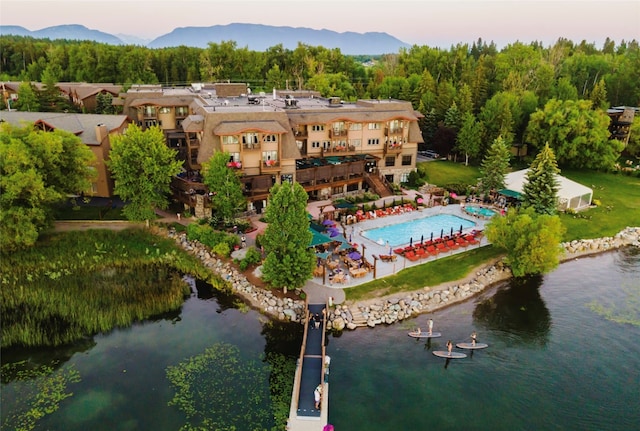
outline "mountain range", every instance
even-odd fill
[[[208,27],[181,27],[150,41],[126,35],[114,35],[75,24],[55,26],[32,31],[20,26],[0,25],[0,35],[30,36],[36,38],[80,40],[87,40],[114,45],[131,44],[146,46],[152,48],[176,47],[181,45],[206,49],[208,43],[220,43],[224,41],[235,41],[238,48],[246,47],[250,50],[261,52],[280,43],[286,49],[294,50],[301,43],[311,46],[322,46],[328,49],[339,48],[344,55],[376,55],[388,53],[396,53],[402,48],[407,48],[411,46],[386,33],[378,32],[357,33],[353,32],[341,33],[325,29],[319,30],[301,27],[273,26],[258,24],[249,24],[236,23],[225,25],[216,25]]]

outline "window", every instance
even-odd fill
[[[311,130],[314,131],[324,131],[324,125],[318,124],[316,125],[312,125]]]
[[[381,127],[380,123],[368,123],[368,129],[371,130],[379,130]]]
[[[402,131],[404,123],[402,120],[391,120],[389,124],[389,128],[391,133],[398,133]]]
[[[389,156],[385,158],[385,166],[387,167],[391,167],[395,166],[395,157],[393,156]]]
[[[409,173],[405,172],[400,175],[400,182],[403,183],[407,183],[409,180]]]
[[[362,140],[360,139],[353,139],[349,140],[350,145],[354,147],[361,147],[362,144]]]
[[[225,145],[231,145],[238,144],[238,137],[234,135],[229,135],[225,136],[222,136],[222,143]]]
[[[230,157],[230,160],[228,161],[238,162],[241,160],[240,157],[240,153],[236,152],[232,152],[234,153],[229,153]]]
[[[262,156],[264,163],[268,166],[274,165],[276,164],[278,159],[277,152],[278,151],[263,151]]]
[[[371,138],[367,140],[367,145],[379,145],[379,139],[377,138]]]
[[[321,144],[319,141],[312,141],[311,143],[311,147],[314,148],[320,148]]]
[[[156,114],[156,107],[154,106],[145,106],[144,109],[144,115],[147,116],[155,116]]]
[[[331,147],[331,142],[329,141],[323,141],[322,144],[324,150],[326,151],[330,149]]]
[[[349,126],[349,130],[354,131],[361,131],[362,129],[362,123],[351,123]]]
[[[171,108],[169,107],[163,107],[159,108],[159,113],[162,114],[170,114],[171,112]]]
[[[179,106],[175,108],[176,110],[176,115],[181,116],[187,116],[189,111],[187,106]]]
[[[256,133],[250,132],[252,133],[245,133],[243,136],[242,141],[243,139],[243,144],[257,144],[258,142],[258,138]]]
[[[410,166],[412,163],[412,156],[410,155],[403,155],[402,158],[402,166]]]
[[[281,183],[293,183],[293,175],[291,174],[283,174],[285,175],[281,175]]]
[[[263,141],[266,142],[277,142],[277,136],[274,134],[263,135]]]
[[[155,120],[145,120],[145,122],[144,123],[146,128],[152,128],[150,127],[158,126],[158,122]]]

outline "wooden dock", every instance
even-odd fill
[[[303,340],[300,356],[297,361],[288,422],[287,431],[323,431],[328,422],[329,385],[328,380],[330,359],[325,355],[325,341],[326,325],[325,310],[327,310],[327,304],[307,304],[307,316],[305,324]],[[320,408],[315,409],[314,391],[318,385],[323,385]],[[314,314],[320,317],[317,329],[311,319]]]

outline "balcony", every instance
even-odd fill
[[[307,138],[308,136],[308,131],[307,127],[302,127],[294,129],[293,128],[294,137],[295,135],[296,139],[300,139]]]
[[[245,151],[257,151],[261,150],[261,146],[260,143],[259,143],[255,142],[257,143],[243,143],[242,145],[242,149]]]
[[[342,137],[346,137],[348,133],[348,130],[344,129],[330,129],[330,138]]]
[[[404,132],[404,129],[400,127],[385,127],[385,136],[402,136]]]
[[[340,146],[336,146],[332,148],[326,149],[324,149],[322,153],[325,155],[327,154],[340,155],[345,155],[345,153],[350,153],[355,152],[356,148],[352,145],[342,145]]]
[[[232,161],[227,163],[227,167],[228,167],[232,169],[242,169],[242,162],[238,161]]]
[[[402,143],[397,142],[399,143],[389,143],[385,145],[385,153],[388,154],[394,154],[401,153],[403,149],[403,147]]]
[[[265,171],[275,171],[279,169],[280,168],[280,164],[278,160],[264,160],[262,163],[262,170]]]

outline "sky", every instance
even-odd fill
[[[127,34],[150,40],[180,27],[194,26],[204,27],[234,23],[246,23],[334,30],[338,32],[384,32],[406,43],[446,48],[459,43],[470,43],[480,38],[488,42],[493,41],[500,47],[517,41],[524,42],[538,41],[551,46],[560,36],[578,43],[584,40],[600,48],[607,37],[615,41],[640,39],[640,0],[579,0],[575,1],[555,0],[389,0],[385,1],[369,0],[253,0],[108,0],[0,0],[0,25],[17,25],[33,30],[64,24],[80,24],[89,28],[113,34]]]

